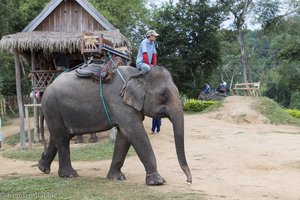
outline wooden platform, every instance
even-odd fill
[[[260,82],[256,82],[252,83],[239,83],[235,84],[234,89],[233,87],[233,91],[234,95],[239,95],[239,91],[240,92],[245,95],[252,96],[258,96],[262,95],[260,93]]]

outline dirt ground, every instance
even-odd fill
[[[187,160],[193,176],[193,184],[184,183],[186,178],[179,165],[177,160],[171,123],[167,119],[163,119],[161,133],[152,135],[150,131],[151,119],[146,118],[145,125],[155,153],[157,157],[158,171],[167,181],[164,186],[150,188],[160,191],[178,191],[203,194],[209,199],[235,199],[246,200],[261,199],[265,200],[274,199],[300,200],[300,127],[270,124],[266,118],[253,108],[254,98],[250,97],[228,97],[225,101],[224,107],[215,112],[206,114],[191,114],[185,115],[185,143]],[[0,177],[6,177],[11,175],[43,177],[57,176],[58,164],[54,161],[51,173],[47,175],[40,172],[36,166],[37,162],[32,162],[7,159],[0,156]],[[80,162],[73,162],[73,166],[81,176],[93,176],[106,177],[110,165],[110,161]],[[137,156],[128,158],[125,162],[123,170],[129,182],[144,184],[145,171]],[[2,129],[4,137],[19,132],[18,121]]]

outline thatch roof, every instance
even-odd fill
[[[70,32],[47,32],[35,31],[33,32],[22,32],[10,35],[4,36],[0,41],[0,50],[5,50],[13,52],[14,50],[22,52],[33,50],[35,51],[42,50],[47,53],[62,52],[67,48],[70,52],[81,51],[81,46],[82,32],[78,32],[74,33]],[[131,45],[127,38],[123,35],[117,30],[111,31],[98,31],[92,33],[99,34],[103,34],[105,39],[112,41],[116,47],[127,46],[131,49]]]

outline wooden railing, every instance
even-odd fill
[[[260,94],[260,82],[256,82],[252,83],[239,83],[235,84],[234,89],[233,87],[233,91],[234,95],[239,95],[238,92],[241,91],[245,94],[248,95],[255,96],[259,96]]]
[[[33,78],[33,84],[32,86],[34,90],[44,91],[55,79],[62,71],[60,70],[34,70],[36,71],[31,71]]]

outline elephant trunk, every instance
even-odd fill
[[[173,125],[174,136],[175,142],[176,151],[178,160],[181,167],[184,173],[186,174],[187,180],[185,180],[189,183],[192,183],[192,176],[188,165],[186,160],[184,144],[184,124],[183,111],[181,110],[182,111],[174,112],[174,110],[170,116],[170,119]]]

